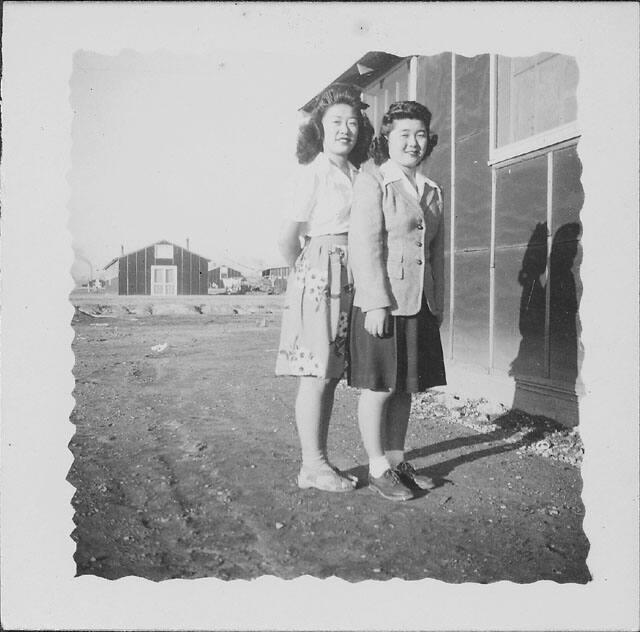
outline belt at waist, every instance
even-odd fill
[[[312,241],[315,243],[326,243],[343,244],[347,244],[348,240],[348,233],[340,233],[338,234],[330,234],[310,236],[305,236],[305,244],[306,244]]]

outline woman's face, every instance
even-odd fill
[[[393,126],[388,136],[389,158],[403,167],[408,168],[414,168],[420,163],[426,152],[428,144],[428,130],[423,121],[416,119],[401,119],[393,121]]]
[[[339,103],[331,106],[327,109],[322,119],[323,133],[324,131],[323,150],[325,153],[340,157],[348,157],[354,147],[357,140],[358,132],[358,120],[356,112],[354,108],[346,104]]]

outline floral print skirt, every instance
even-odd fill
[[[319,236],[308,238],[289,277],[283,314],[280,342],[276,364],[276,375],[309,376],[324,378],[341,378],[346,371],[348,360],[348,348],[347,339],[353,295],[353,282],[348,267],[347,234]]]

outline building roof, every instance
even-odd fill
[[[222,267],[226,267],[229,270],[231,270],[240,274],[244,274],[241,271],[231,266],[224,264],[220,264],[208,269],[208,272],[210,272],[221,269]]]
[[[209,262],[209,270],[211,270],[225,266],[228,268],[235,270],[243,274],[251,275],[253,273],[260,273],[262,269],[233,260],[228,257],[224,257],[216,262]]]
[[[159,244],[166,245],[166,244],[181,248],[207,261],[210,261],[210,258],[201,255],[176,244],[172,242],[165,240],[161,240],[152,243],[146,246],[124,254],[119,255],[119,256],[112,259],[103,269],[106,270],[114,264],[121,258],[140,251],[152,246],[159,245]]]
[[[350,83],[362,88],[368,85],[387,72],[387,71],[407,57],[402,57],[383,52],[376,51],[372,51],[367,53],[355,62],[329,85],[339,82]],[[300,109],[306,112],[310,112],[313,108],[324,88],[304,105]]]
[[[117,257],[113,259],[103,268],[103,270],[107,270],[109,268],[117,262],[118,262],[120,257]]]
[[[270,266],[263,268],[262,271],[263,272],[270,270],[285,268],[289,268],[292,267],[288,265],[283,263],[284,264]]]

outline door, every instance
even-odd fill
[[[151,277],[152,281],[151,286],[151,295],[158,296],[164,295],[169,296],[173,296],[177,295],[177,266],[165,266],[153,265],[151,268]]]

